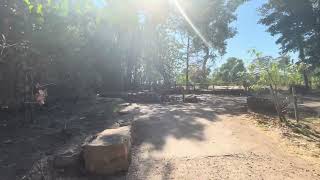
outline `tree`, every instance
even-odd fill
[[[222,64],[222,65],[214,76],[215,81],[222,82],[230,84],[239,84],[243,85],[244,84],[244,80],[243,76],[245,75],[246,71],[246,69],[244,65],[243,60],[232,57],[230,58],[228,58],[226,63]]]
[[[176,17],[172,15],[172,8],[167,8],[169,4],[161,0],[150,1],[142,0],[132,1],[128,0],[122,1],[108,0],[98,6],[95,0],[68,1],[70,0],[50,1],[26,0],[5,0],[0,2],[0,29],[0,53],[0,67],[1,86],[0,90],[1,94],[0,101],[9,104],[6,98],[10,96],[10,101],[24,102],[23,96],[19,89],[31,89],[21,87],[25,85],[33,87],[35,82],[44,83],[55,83],[54,91],[49,91],[49,97],[53,98],[57,97],[64,98],[90,95],[98,92],[127,90],[156,84],[168,86],[173,83],[178,70],[183,50],[182,46],[174,32],[177,31],[176,24]],[[34,82],[25,82],[25,76],[30,73],[33,77]]]
[[[280,121],[283,122],[287,122],[283,112],[283,108],[279,98],[278,92],[278,88],[282,83],[282,79],[279,73],[280,73],[278,64],[272,59],[272,57],[265,56],[265,57],[260,55],[262,54],[258,53],[254,53],[256,52],[254,51],[251,52],[256,56],[256,58],[249,68],[253,76],[258,76],[258,81],[256,82],[260,85],[265,86],[269,86],[271,94],[274,104],[276,110]]]
[[[282,101],[279,95],[279,90],[281,86],[293,86],[299,83],[301,75],[299,71],[299,66],[294,64],[286,63],[289,61],[290,57],[282,56],[277,58],[273,58],[270,56],[263,56],[262,53],[255,50],[251,50],[251,52],[255,58],[249,67],[249,71],[250,75],[257,78],[256,84],[262,86],[268,86],[270,89],[271,96],[280,121],[287,123],[287,120],[284,113],[286,107],[286,103],[282,102]],[[296,118],[298,119],[297,113],[296,98],[294,97],[295,110],[296,114]]]
[[[273,36],[280,35],[276,43],[281,44],[282,48],[282,53],[293,52],[299,52],[299,57],[301,62],[315,65],[319,65],[320,53],[319,51],[320,47],[320,34],[319,23],[320,25],[319,10],[320,6],[318,0],[303,0],[305,1],[297,0],[285,0],[281,1],[275,0],[269,0],[260,10],[262,17],[260,23],[268,26],[268,30]],[[304,77],[304,81],[306,88],[309,88],[308,71],[306,68],[303,72]]]
[[[189,0],[187,1],[183,1],[183,3],[179,3],[179,1],[176,1],[184,15],[187,20],[183,22],[189,26],[188,35],[191,36],[194,52],[203,57],[201,64],[202,70],[202,81],[206,83],[207,73],[207,64],[210,60],[214,60],[217,56],[226,54],[227,39],[231,38],[236,34],[236,30],[230,25],[236,18],[235,11],[239,5],[241,5],[245,0],[205,0],[201,1]],[[192,31],[194,33],[189,33]]]
[[[190,79],[192,83],[197,84],[195,83],[201,84],[205,86],[206,86],[208,82],[204,82],[202,77],[203,71],[202,72],[202,67],[196,64],[191,64],[190,67]],[[206,76],[208,76],[210,73],[210,69],[207,69],[206,72],[207,72]]]

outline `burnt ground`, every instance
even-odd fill
[[[8,180],[23,179],[36,164],[42,159],[64,151],[73,151],[79,148],[86,138],[112,126],[117,120],[118,115],[114,113],[115,109],[115,105],[121,103],[120,101],[103,98],[91,98],[93,99],[79,100],[76,102],[57,102],[51,105],[47,108],[38,109],[34,114],[35,123],[24,122],[24,113],[14,113],[2,112],[0,122],[0,180]]]

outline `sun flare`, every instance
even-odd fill
[[[194,24],[185,11],[179,1],[180,0],[173,0],[173,2],[176,7],[181,14],[185,20],[190,26],[196,34],[200,37],[204,44],[208,47],[212,47],[211,43],[207,41],[205,37],[204,37],[200,31]]]

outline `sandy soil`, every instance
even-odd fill
[[[241,97],[225,97],[208,95],[204,97],[204,102],[193,104],[161,105],[137,105],[140,109],[140,113],[135,117],[135,121],[133,125],[133,135],[134,143],[132,153],[132,162],[127,175],[126,179],[224,179],[320,179],[320,159],[315,158],[307,160],[287,151],[287,147],[283,146],[282,140],[280,136],[271,136],[261,128],[252,123],[245,112],[245,99]]]

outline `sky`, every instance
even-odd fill
[[[236,12],[238,17],[237,21],[233,23],[233,26],[236,27],[238,32],[236,36],[228,41],[227,54],[222,57],[215,65],[219,65],[225,62],[228,57],[235,57],[240,58],[244,60],[246,64],[250,62],[251,57],[247,50],[254,48],[261,52],[265,55],[269,55],[275,57],[279,56],[280,46],[275,43],[276,38],[271,36],[270,33],[266,32],[266,26],[257,23],[259,22],[260,16],[258,11],[257,13],[257,9],[263,5],[267,0],[252,0],[247,2],[238,8]]]

